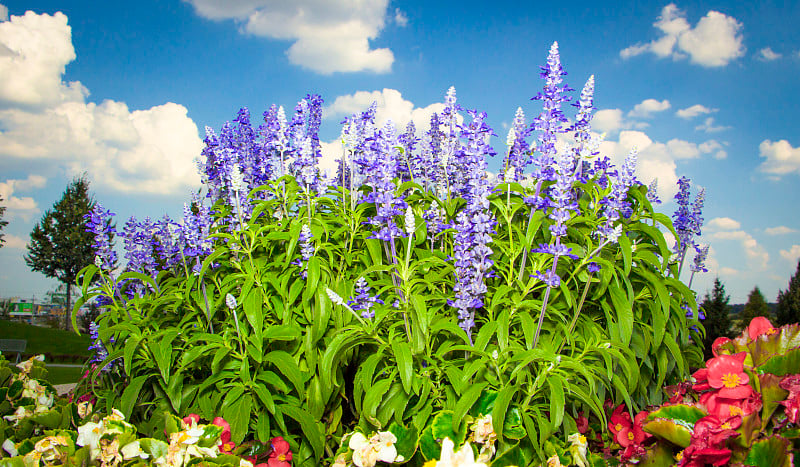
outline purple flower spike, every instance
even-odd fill
[[[100,267],[105,270],[112,270],[116,265],[117,259],[117,255],[113,248],[112,240],[117,233],[112,223],[112,218],[115,214],[109,210],[105,210],[99,203],[96,203],[91,211],[84,216],[86,220],[86,231],[94,234],[94,242],[92,245],[95,251],[96,256],[100,259]]]
[[[371,319],[375,317],[375,311],[372,309],[376,303],[379,304],[385,303],[375,295],[370,294],[371,287],[367,283],[366,279],[359,277],[355,284],[355,290],[356,296],[352,299],[348,301],[348,303],[354,311],[361,311],[362,318]]]

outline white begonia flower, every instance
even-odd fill
[[[53,394],[42,394],[37,397],[36,402],[38,407],[37,408],[41,407],[47,409],[51,408],[54,402],[54,398]]]
[[[547,459],[547,467],[565,467],[561,463],[558,454],[554,454],[553,456]]]
[[[15,457],[18,455],[18,451],[16,448],[15,444],[11,439],[7,438],[2,444],[2,448],[11,456],[9,457]]]
[[[395,446],[397,439],[395,435],[390,432],[386,431],[384,432],[379,432],[370,440],[374,443],[377,440],[378,448],[378,460],[388,463],[393,463],[397,458],[397,451]]]
[[[22,419],[30,417],[35,414],[25,406],[22,406],[17,408],[15,412],[11,415],[5,416],[3,418],[9,421],[14,422],[14,426],[18,425]]]
[[[442,443],[442,447],[440,459],[436,464],[436,467],[489,467],[486,463],[476,461],[471,447],[469,443],[466,441],[459,451],[454,451],[454,442],[448,438],[445,438]]]
[[[374,467],[378,461],[389,463],[394,463],[397,459],[397,453],[395,445],[397,438],[390,432],[378,432],[368,440],[363,434],[356,432],[351,437],[348,445],[353,451],[353,463],[359,467]]]
[[[125,445],[120,451],[122,455],[125,460],[128,460],[139,457],[137,458],[145,459],[149,458],[149,454],[142,450],[140,444],[139,440],[137,440],[132,442]]]
[[[239,467],[254,467],[254,465],[249,461],[244,459],[240,459]]]
[[[82,418],[80,419],[86,418],[92,411],[92,405],[90,401],[85,401],[78,403],[77,408],[78,415]]]
[[[578,432],[568,435],[568,440],[571,444],[568,449],[572,454],[573,459],[572,462],[579,467],[586,467],[589,465],[587,457],[587,440],[585,436]]]
[[[348,445],[353,451],[352,462],[358,467],[374,467],[377,462],[377,452],[373,450],[371,444],[363,434],[356,432],[351,437]]]
[[[80,446],[89,446],[92,458],[96,458],[100,453],[99,443],[102,435],[102,425],[99,423],[89,422],[77,428],[78,430],[78,436],[75,443]]]
[[[470,427],[472,434],[472,440],[477,443],[482,444],[493,444],[496,440],[496,434],[493,427],[492,415],[488,414],[478,418],[474,422]]]

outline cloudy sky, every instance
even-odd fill
[[[326,151],[334,150],[341,117],[378,102],[380,120],[425,123],[452,84],[463,107],[487,111],[490,125],[503,136],[519,105],[530,118],[541,110],[531,98],[542,87],[538,73],[552,42],[558,41],[569,85],[578,90],[592,73],[596,81],[594,129],[606,135],[601,151],[619,161],[633,146],[640,150],[639,178],[646,183],[657,177],[665,213],[672,214],[676,179],[684,174],[707,193],[703,242],[711,245],[708,273],[694,279],[693,288],[702,295],[719,275],[735,303],[745,302],[748,292],[758,285],[770,302],[787,283],[800,257],[800,125],[796,110],[800,104],[800,7],[797,2],[710,2],[670,3],[635,0],[614,2],[602,7],[587,1],[537,7],[537,2],[483,1],[296,0],[288,3],[269,0],[144,0],[120,6],[119,2],[0,0],[0,191],[7,209],[6,245],[0,250],[0,297],[42,297],[56,282],[28,270],[22,259],[32,226],[59,197],[73,175],[87,172],[95,198],[120,218],[169,215],[180,218],[182,204],[200,184],[193,160],[201,152],[203,127],[218,128],[246,105],[256,117],[274,103],[290,108],[309,91],[321,94],[326,102],[322,133]],[[490,162],[490,169],[498,170],[500,159]]]

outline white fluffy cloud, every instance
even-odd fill
[[[729,126],[719,125],[715,125],[714,118],[712,117],[707,117],[703,123],[695,127],[695,131],[702,131],[708,133],[713,133],[722,131],[732,128]]]
[[[707,228],[714,230],[737,230],[741,228],[741,223],[733,219],[726,217],[719,217],[711,220],[707,223]]]
[[[405,100],[400,92],[394,89],[385,88],[380,91],[358,91],[352,94],[337,97],[332,104],[323,108],[323,118],[339,120],[344,117],[366,110],[374,101],[377,105],[376,112],[376,124],[381,127],[388,121],[392,122],[399,132],[403,131],[408,123],[412,120],[418,132],[429,127],[431,115],[435,112],[440,112],[445,108],[443,103],[435,103],[422,108],[415,107],[411,101]],[[342,149],[340,141],[336,140],[329,142],[322,142],[322,158],[320,162],[321,169],[328,174],[334,173],[336,168],[335,161],[341,157]]]
[[[676,193],[678,176],[676,171],[677,165],[675,161],[698,158],[706,154],[711,154],[719,147],[719,143],[713,140],[698,144],[678,139],[672,139],[665,143],[654,141],[644,132],[635,130],[622,130],[617,141],[607,140],[602,142],[600,148],[600,154],[609,156],[617,164],[621,163],[624,158],[632,149],[636,148],[638,152],[637,178],[647,185],[654,179],[658,179],[658,194],[662,200],[671,200]]]
[[[782,140],[774,142],[765,139],[759,146],[760,156],[766,159],[759,167],[759,170],[777,177],[792,173],[796,173],[800,174],[800,147],[795,148],[786,140]]]
[[[672,106],[668,100],[659,101],[651,98],[635,105],[633,109],[628,114],[629,117],[647,118],[651,117],[653,113],[665,111]]]
[[[749,268],[761,271],[766,270],[769,260],[769,255],[765,248],[758,243],[754,237],[748,233],[742,230],[724,230],[709,234],[709,238],[715,240],[730,240],[740,242],[742,248]]]
[[[757,56],[760,60],[767,61],[771,61],[776,60],[782,57],[782,54],[774,52],[770,47],[766,47],[759,50]]]
[[[796,263],[800,257],[800,245],[795,244],[788,250],[780,250],[780,255],[785,259],[791,262]]]
[[[221,2],[217,0],[184,0],[194,6],[199,15],[214,20],[233,20],[240,24],[243,32],[259,36],[282,40],[293,41],[287,52],[290,62],[319,73],[370,71],[381,73],[389,71],[394,60],[393,52],[387,48],[371,49],[369,41],[376,38],[384,27],[389,0],[299,0],[278,2],[271,0],[242,0],[234,2]],[[399,18],[395,11],[395,21],[401,26],[404,16]]]
[[[418,130],[429,126],[431,116],[435,112],[440,112],[445,108],[443,103],[435,103],[423,108],[418,108],[410,101],[403,99],[401,92],[397,90],[385,88],[380,91],[358,91],[353,94],[338,96],[330,106],[326,106],[323,110],[323,118],[336,119],[366,110],[374,101],[377,105],[376,116],[376,125],[382,125],[390,119],[401,132],[409,122],[413,121],[415,126]]]
[[[34,214],[40,211],[36,202],[32,197],[24,196],[15,196],[15,192],[34,190],[44,187],[46,183],[46,179],[38,175],[30,175],[27,179],[21,180],[13,179],[9,179],[4,182],[0,182],[0,195],[3,199],[0,203],[8,209],[9,218],[13,218],[18,215],[28,220]]]
[[[203,148],[196,126],[187,115],[187,109],[179,104],[168,103],[145,110],[130,111],[125,103],[107,100],[99,104],[85,101],[88,91],[78,82],[64,83],[62,79],[66,64],[75,59],[67,17],[60,13],[39,15],[29,12],[22,16],[12,16],[9,22],[0,23],[0,44],[12,51],[11,57],[0,56],[0,75],[11,78],[0,81],[0,158],[12,158],[67,168],[72,173],[88,172],[94,184],[125,192],[160,193],[175,193],[200,183],[193,161]]]
[[[687,108],[678,110],[676,113],[677,116],[684,119],[689,119],[693,118],[702,114],[707,114],[719,111],[716,109],[709,108],[699,104],[695,104]]]
[[[408,25],[408,18],[406,14],[398,8],[395,9],[394,19],[396,24],[401,27],[404,27]]]
[[[18,236],[7,234],[5,234],[3,238],[4,242],[3,244],[3,248],[25,250],[27,246],[27,239]]]
[[[766,228],[764,232],[768,235],[773,235],[771,236],[780,235],[784,235],[792,233],[797,232],[797,230],[786,226],[778,226],[774,227]]]
[[[639,43],[622,50],[619,55],[625,59],[648,52],[652,53],[661,58],[670,57],[676,60],[689,57],[690,62],[707,67],[717,67],[726,65],[731,61],[744,55],[741,32],[742,24],[734,18],[716,11],[709,11],[693,28],[687,20],[685,13],[674,4],[669,4],[663,8],[661,14],[654,25],[661,32],[662,36],[647,43]]]

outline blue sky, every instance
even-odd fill
[[[735,303],[744,302],[751,288],[758,285],[770,302],[787,283],[800,257],[800,135],[796,108],[800,105],[800,5],[796,2],[617,2],[597,8],[595,1],[542,6],[509,1],[297,0],[289,3],[266,0],[144,0],[121,7],[117,2],[0,0],[0,191],[7,209],[6,245],[0,249],[0,297],[41,297],[57,283],[27,269],[22,258],[30,231],[75,174],[87,171],[95,198],[118,215],[120,225],[130,216],[180,216],[182,204],[200,184],[193,160],[201,152],[203,127],[218,128],[246,105],[256,119],[272,102],[290,108],[310,91],[323,95],[326,105],[321,135],[326,152],[334,153],[341,117],[378,100],[380,118],[404,124],[413,119],[420,129],[452,84],[463,107],[486,110],[499,149],[518,105],[530,119],[541,110],[530,98],[542,87],[538,73],[552,42],[558,41],[568,84],[579,90],[592,73],[596,80],[594,129],[605,134],[602,152],[620,161],[634,145],[640,150],[638,176],[645,184],[658,177],[664,212],[672,214],[676,179],[684,174],[706,190],[704,242],[710,244],[709,272],[694,279],[693,288],[702,295],[718,275]],[[496,171],[500,158],[489,164]]]

